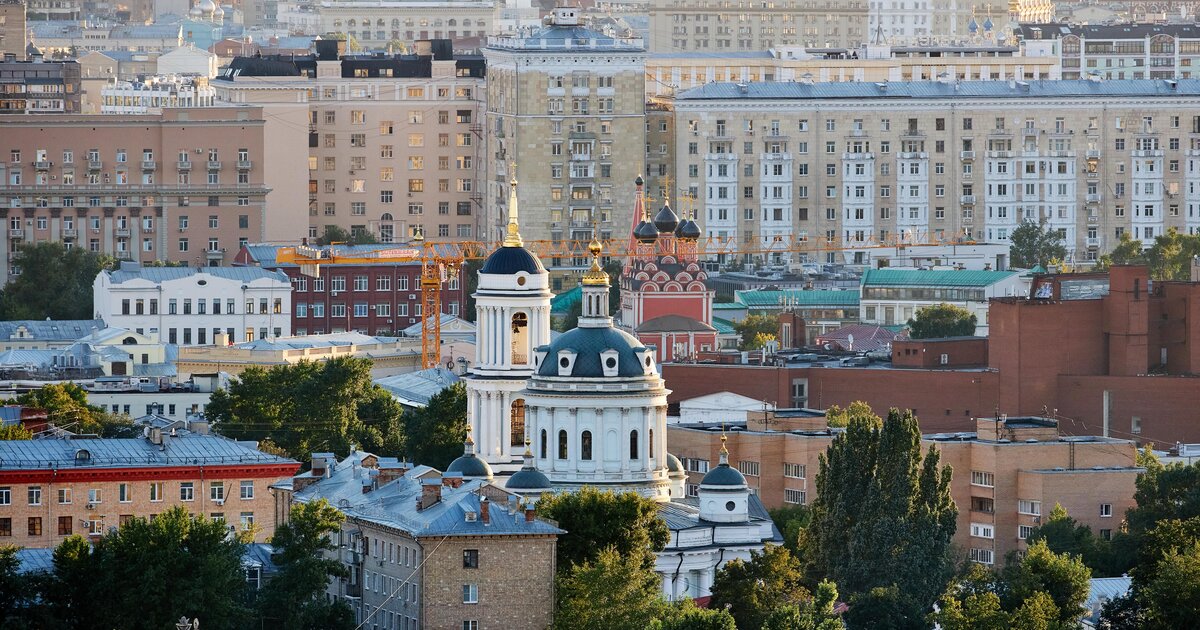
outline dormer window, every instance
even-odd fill
[[[561,350],[558,354],[558,376],[571,376],[576,358],[576,352],[573,350]]]
[[[600,353],[601,363],[604,377],[615,377],[619,375],[619,356],[617,350],[609,349]]]

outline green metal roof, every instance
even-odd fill
[[[946,287],[985,287],[1016,275],[1015,271],[1002,271],[964,270],[958,271],[946,270],[888,269],[869,269],[864,272],[861,282],[863,286]]]
[[[746,306],[743,304],[736,302],[718,302],[713,304],[713,310],[745,310]]]
[[[735,334],[736,332],[732,321],[720,318],[712,317],[712,324],[715,329],[716,328],[718,334]]]
[[[748,308],[762,308],[779,307],[785,304],[800,307],[858,307],[860,300],[860,293],[854,290],[743,290],[735,293],[737,299]]]
[[[582,289],[580,285],[557,295],[551,299],[551,312],[556,314],[567,313],[574,304],[581,302],[582,296]]]

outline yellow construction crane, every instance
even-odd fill
[[[422,309],[422,368],[436,367],[440,362],[441,290],[445,280],[458,276],[465,261],[485,259],[493,249],[481,241],[427,242],[419,232],[409,244],[363,252],[338,250],[337,246],[323,248],[304,245],[279,248],[276,257],[277,263],[297,264],[305,276],[319,277],[321,265],[362,265],[416,262],[421,264],[420,286]],[[922,245],[947,245],[951,242],[927,242],[925,238],[895,239],[885,242],[845,242],[827,238],[811,239],[802,236],[789,238],[769,237],[750,242],[737,243],[732,239],[701,239],[695,242],[695,255],[700,257],[719,255],[739,256],[799,253],[809,254],[850,249],[895,248]],[[524,241],[524,246],[543,260],[554,258],[587,259],[590,240],[539,241]],[[607,257],[620,259],[657,254],[656,244],[639,244],[627,238],[612,238],[601,243]],[[961,240],[960,245],[971,241]]]

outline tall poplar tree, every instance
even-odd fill
[[[885,422],[861,408],[851,415],[846,431],[838,435],[822,458],[816,480],[817,498],[813,503],[812,522],[803,539],[809,580],[829,579],[850,597],[850,626],[902,628],[923,627],[925,614],[951,576],[953,563],[948,549],[956,526],[957,509],[950,495],[951,467],[940,465],[940,453],[933,447],[922,457],[919,427],[913,413],[891,409]]]

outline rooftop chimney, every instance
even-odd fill
[[[490,525],[490,513],[489,509],[490,503],[486,496],[482,496],[480,499],[480,518],[484,525]]]
[[[528,501],[524,507],[525,523],[534,523],[536,516],[536,507],[534,503]]]
[[[437,503],[441,500],[441,484],[439,480],[427,480],[423,481],[421,489],[421,497],[418,499],[417,510],[423,510]]]

